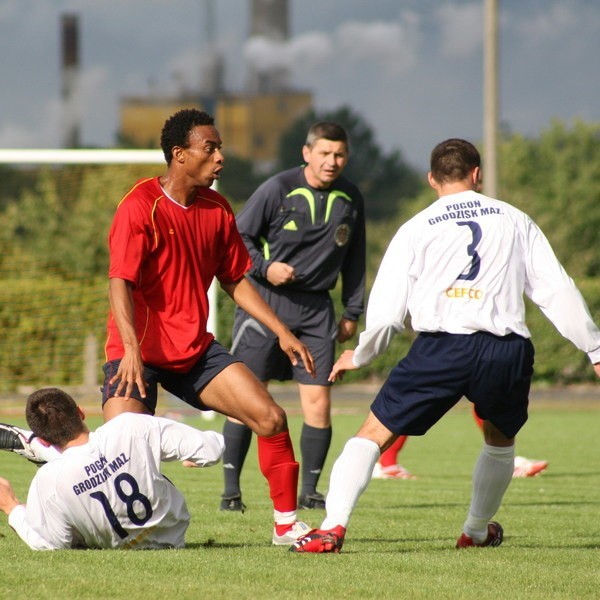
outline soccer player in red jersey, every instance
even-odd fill
[[[153,414],[157,406],[157,384],[199,410],[214,410],[246,423],[258,435],[258,452],[261,471],[268,481],[274,508],[275,527],[272,540],[275,545],[288,545],[309,528],[296,518],[298,470],[284,412],[250,370],[218,343],[207,329],[209,287],[214,277],[236,303],[277,335],[282,349],[294,365],[301,361],[308,373],[315,373],[312,355],[275,314],[244,276],[251,266],[250,257],[236,227],[233,211],[223,196],[210,188],[223,168],[222,140],[211,116],[195,109],[180,110],[165,122],[161,135],[161,145],[167,164],[166,174],[138,181],[118,205],[109,234],[109,293],[111,309],[107,327],[106,362],[104,366],[103,413],[106,421],[124,412]]]

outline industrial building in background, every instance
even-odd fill
[[[282,66],[274,66],[262,69],[249,65],[245,90],[235,93],[224,89],[224,62],[216,49],[213,0],[205,0],[205,45],[207,56],[203,57],[205,66],[201,75],[200,90],[179,90],[172,96],[150,94],[143,96],[134,96],[123,97],[120,102],[119,136],[122,141],[140,148],[158,148],[160,131],[164,122],[171,114],[183,108],[196,107],[214,115],[218,128],[227,148],[227,154],[251,161],[257,170],[267,170],[275,167],[278,156],[280,138],[294,122],[312,108],[313,101],[312,92],[293,89],[290,85],[288,70]],[[289,37],[289,19],[288,0],[250,0],[250,37],[261,37],[272,43],[284,43]]]
[[[61,53],[61,97],[63,109],[62,116],[63,120],[62,127],[63,135],[62,144],[63,148],[76,148],[80,146],[80,120],[78,96],[79,58],[79,32],[77,15],[72,14],[64,14],[61,19],[61,38],[62,42]]]

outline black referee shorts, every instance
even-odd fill
[[[335,342],[337,331],[333,302],[328,292],[301,292],[284,287],[273,288],[258,285],[257,289],[263,298],[286,325],[307,347],[315,360],[316,378],[311,377],[306,371],[301,360],[293,367],[288,357],[280,348],[278,338],[269,330],[244,311],[238,307],[235,314],[231,352],[237,358],[243,361],[261,381],[275,380],[284,381],[292,379],[300,383],[312,385],[331,385],[328,378],[334,362]]]

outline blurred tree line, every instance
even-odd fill
[[[51,343],[54,358],[44,375],[46,383],[63,384],[80,374],[72,364],[60,370],[60,379],[50,381],[49,376],[61,363],[61,346],[72,335],[74,314],[64,306],[81,304],[74,312],[90,319],[81,329],[94,331],[102,347],[106,313],[108,308],[105,281],[107,266],[106,235],[117,203],[137,179],[163,173],[164,167],[135,165],[79,166],[14,168],[0,165],[0,333],[0,364],[14,364],[16,358],[2,355],[13,351],[15,341],[8,341],[6,331],[18,332],[15,338],[35,338],[38,346]],[[570,126],[555,121],[535,139],[509,133],[502,139],[499,151],[500,175],[500,198],[526,211],[541,226],[569,274],[575,278],[596,320],[600,322],[600,254],[595,245],[600,224],[600,125],[576,121]],[[386,246],[400,224],[436,198],[426,185],[426,177],[405,163],[399,150],[386,154],[380,150],[366,121],[345,107],[329,113],[307,115],[290,129],[283,140],[279,169],[301,163],[301,149],[309,125],[317,120],[338,121],[348,129],[351,140],[351,159],[345,174],[361,187],[368,207],[368,285],[369,289]],[[569,383],[593,378],[586,356],[566,343],[534,306],[527,315],[537,349],[536,376],[540,380]],[[257,175],[246,162],[228,156],[220,188],[237,210],[267,174]],[[408,348],[412,335],[410,330],[395,339],[389,352],[360,372],[349,374],[347,381],[383,377]],[[234,305],[224,294],[218,294],[218,337],[228,346]],[[40,303],[48,305],[61,294],[68,294],[69,300],[51,320],[60,333],[49,331],[44,321],[32,322],[34,313],[41,313]],[[82,290],[93,287],[98,298],[94,302]],[[75,281],[81,282],[81,290],[64,284]],[[0,379],[9,376],[0,369]]]

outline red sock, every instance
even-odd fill
[[[407,440],[409,436],[399,436],[390,447],[381,454],[379,461],[382,467],[392,466],[397,464],[397,456],[403,446]]]
[[[472,413],[475,420],[475,421],[480,429],[482,428],[483,424],[483,419],[480,418],[477,414],[473,405]]]
[[[293,525],[292,523],[286,524],[281,524],[275,523],[275,530],[277,535],[279,536],[283,535],[292,529]]]
[[[262,473],[268,481],[271,499],[275,510],[281,512],[288,512],[295,511],[297,507],[297,492],[299,465],[295,460],[294,452],[289,432],[286,431],[271,437],[258,437],[258,453],[259,465]]]

